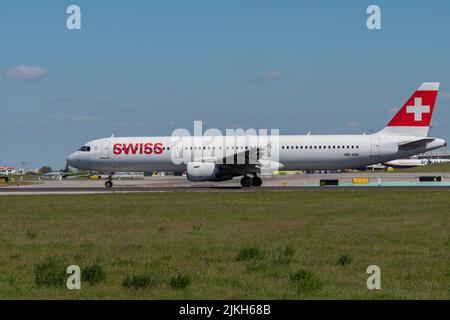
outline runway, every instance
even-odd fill
[[[392,173],[382,172],[363,172],[359,173],[319,174],[303,174],[267,176],[263,176],[263,187],[241,188],[239,179],[223,182],[207,182],[195,183],[187,181],[186,177],[165,176],[147,177],[133,180],[115,179],[113,188],[108,189],[104,187],[104,180],[79,180],[65,179],[61,181],[42,181],[38,183],[23,185],[18,181],[12,185],[0,186],[0,195],[43,194],[84,194],[128,192],[247,192],[270,191],[280,192],[285,191],[357,190],[372,189],[379,189],[402,190],[410,188],[450,190],[450,173],[406,173],[396,172]],[[418,176],[442,176],[442,182],[418,182]],[[339,179],[339,186],[320,186],[320,179]],[[352,178],[369,178],[369,184],[356,184],[352,182]]]

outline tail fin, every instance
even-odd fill
[[[431,120],[440,83],[438,82],[422,83],[419,88],[412,95],[398,112],[387,125],[385,128],[377,133],[383,135],[402,135],[423,136],[427,136]]]

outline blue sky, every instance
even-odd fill
[[[48,164],[56,168],[64,168],[66,155],[89,140],[107,136],[170,135],[173,130],[181,127],[192,129],[194,120],[203,120],[205,128],[279,128],[282,134],[300,134],[361,133],[382,128],[420,83],[427,81],[441,81],[441,88],[433,121],[432,135],[449,139],[450,103],[450,1],[272,1],[257,0],[179,1],[41,1],[2,0],[0,14],[0,108],[1,112],[0,133],[2,143],[0,163],[30,168]],[[82,13],[82,30],[69,31],[66,27],[66,7],[71,4],[80,5]],[[379,4],[382,15],[382,30],[371,31],[366,28],[366,9],[369,4]],[[16,76],[12,72],[20,65],[34,67],[30,77]]]

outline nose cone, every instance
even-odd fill
[[[69,165],[76,168],[76,161],[77,163],[75,153],[73,153],[69,155],[66,160]]]

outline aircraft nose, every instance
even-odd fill
[[[74,166],[76,161],[75,157],[75,153],[73,153],[69,155],[66,160],[67,162],[70,166]]]

